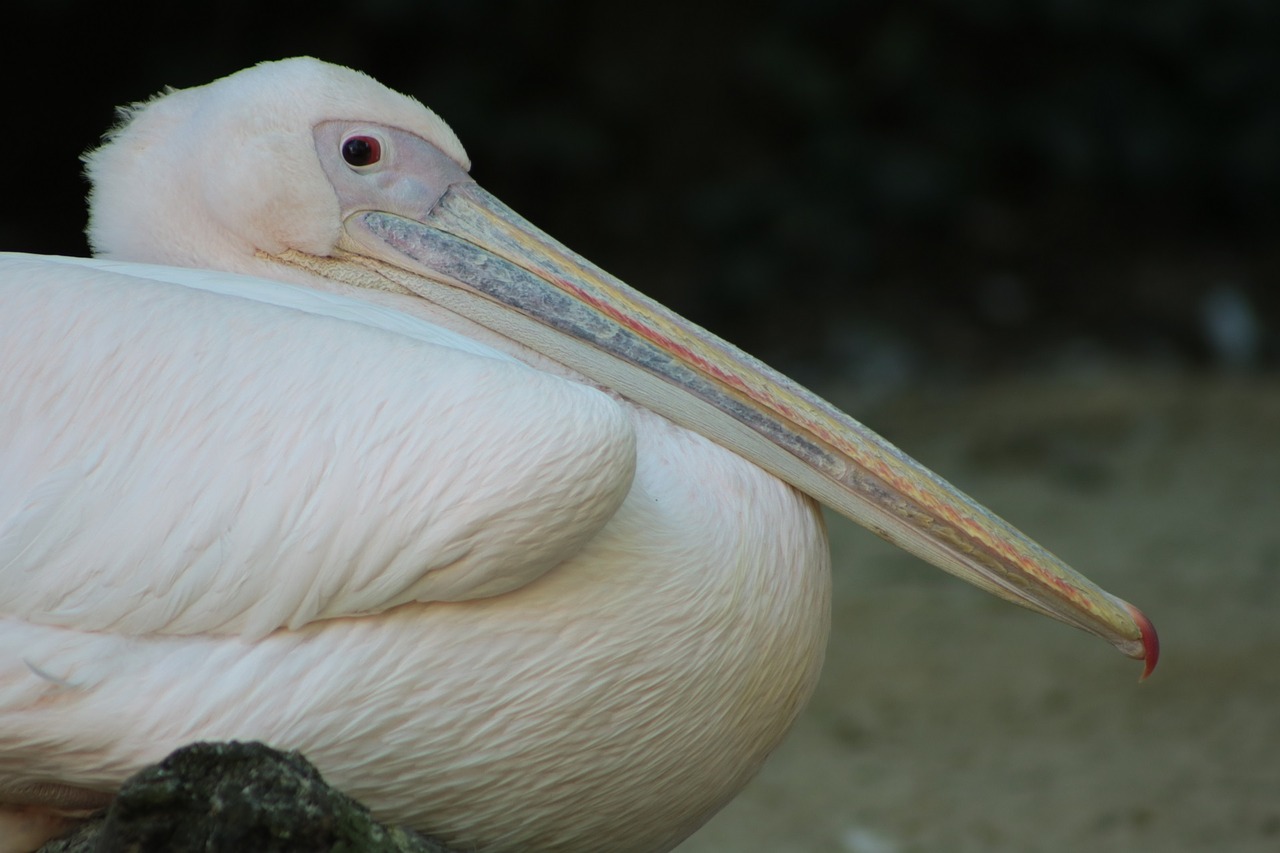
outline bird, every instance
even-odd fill
[[[258,64],[202,86],[167,91],[122,110],[120,123],[87,158],[90,259],[4,253],[0,266],[0,756],[0,851],[29,851],[107,804],[124,778],[190,741],[242,739],[303,752],[332,783],[386,819],[480,851],[662,851],[676,847],[747,784],[799,714],[818,679],[830,620],[830,560],[820,503],[979,588],[1100,637],[1152,669],[1160,646],[1150,621],[833,405],[629,287],[546,235],[480,187],[457,135],[427,107],[350,68],[303,56]]]

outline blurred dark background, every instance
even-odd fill
[[[1113,370],[1260,371],[1280,365],[1277,228],[1280,216],[1280,5],[1268,0],[940,0],[912,3],[831,2],[657,4],[379,0],[363,3],[90,4],[52,1],[5,12],[6,202],[0,209],[0,249],[83,255],[84,186],[77,157],[112,123],[114,106],[148,97],[165,86],[196,86],[260,60],[305,53],[358,68],[434,107],[461,135],[480,183],[570,246],[687,315],[809,382],[835,378],[875,388],[1045,371],[1087,376]]]

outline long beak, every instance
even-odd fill
[[[730,449],[909,552],[993,594],[1103,638],[1126,655],[1146,662],[1143,679],[1156,667],[1159,640],[1151,623],[1137,608],[1103,590],[872,431],[782,375],[641,294],[551,239],[469,180],[454,183],[420,222],[376,210],[352,213],[344,222],[348,240],[361,248],[359,260],[397,284],[549,356],[601,384]]]

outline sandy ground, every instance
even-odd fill
[[[1139,667],[1092,638],[988,597],[888,547],[840,518],[831,521],[835,568],[833,632],[822,682],[805,715],[762,773],[739,798],[679,849],[679,853],[750,850],[859,853],[930,851],[1280,851],[1280,382],[1181,381],[1138,377],[1095,384],[1017,385],[858,409],[869,423],[1113,592],[1138,604],[1160,628],[1164,654],[1157,674],[1139,686]]]

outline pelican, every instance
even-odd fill
[[[860,424],[791,381],[651,301],[540,232],[474,183],[463,147],[444,122],[417,102],[349,69],[302,57],[259,65],[201,87],[168,92],[128,109],[103,146],[89,155],[91,259],[5,255],[0,265],[0,851],[28,851],[107,803],[125,777],[192,740],[251,739],[304,752],[331,781],[384,818],[481,851],[659,851],[673,848],[735,795],[784,736],[816,684],[828,630],[830,562],[819,502],[979,588],[1098,636],[1152,669],[1159,649],[1150,622]]]

